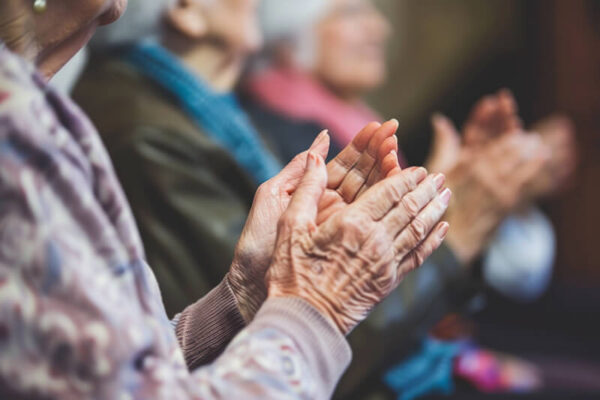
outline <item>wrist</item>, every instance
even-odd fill
[[[249,276],[250,268],[245,268],[245,266],[234,260],[231,268],[226,278],[237,302],[238,308],[246,323],[250,323],[264,302],[267,296],[266,289],[264,282],[264,277],[253,276]]]

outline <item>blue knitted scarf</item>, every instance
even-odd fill
[[[176,98],[185,112],[214,140],[229,152],[254,180],[258,184],[267,180],[279,172],[281,168],[280,164],[266,148],[233,94],[217,94],[204,82],[196,76],[165,48],[154,42],[143,42],[126,48],[122,54],[123,59]]]

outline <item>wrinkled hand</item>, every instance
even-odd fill
[[[432,117],[433,135],[432,149],[425,165],[430,172],[448,173],[456,164],[460,156],[460,152],[464,147],[478,148],[503,135],[514,133],[522,129],[522,124],[518,114],[518,109],[516,101],[510,91],[502,88],[498,93],[484,97],[474,106],[463,128],[462,138],[451,120],[440,114],[436,114]]]
[[[534,134],[514,133],[514,134],[502,136],[477,149],[470,148],[462,150],[457,164],[447,175],[447,186],[455,193],[445,218],[452,226],[452,230],[448,235],[446,242],[464,266],[468,266],[483,250],[504,218],[523,204],[530,186],[544,167],[549,153],[539,136]]]
[[[289,202],[304,174],[308,151],[297,155],[278,175],[261,185],[257,191],[249,216],[237,246],[228,279],[246,321],[250,321],[266,297],[267,291],[264,280],[265,274],[271,262],[277,233],[277,222],[288,206]],[[394,134],[398,126],[397,121],[393,120],[384,124],[374,123],[367,125],[343,151],[327,165],[329,180],[319,208],[319,216],[323,219],[341,210],[381,178],[399,171],[397,156],[397,140]],[[313,143],[309,150],[326,159],[329,147],[329,138],[326,132],[322,132]]]
[[[575,127],[573,123],[569,118],[562,116],[551,116],[537,123],[533,126],[532,130],[539,133],[543,141],[549,149],[550,155],[545,166],[529,188],[529,195],[532,199],[554,195],[572,184],[578,161],[577,149],[575,138]]]
[[[502,89],[495,94],[486,96],[475,105],[467,121],[463,127],[464,143],[467,146],[473,146],[484,145],[490,141],[504,134],[523,130],[522,122],[518,114],[518,106],[514,97],[510,91],[506,89]]]
[[[424,168],[415,168],[397,173],[370,188],[352,204],[318,224],[318,205],[326,189],[327,173],[322,157],[311,152],[308,157],[305,174],[288,207],[279,222],[277,242],[273,260],[268,273],[269,297],[298,297],[304,299],[336,324],[342,333],[347,334],[357,324],[365,318],[371,309],[397,287],[405,275],[420,265],[442,242],[448,230],[448,223],[438,223],[446,209],[451,194],[449,190],[440,191],[445,177],[440,174],[428,176]]]

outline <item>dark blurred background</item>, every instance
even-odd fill
[[[460,124],[465,120],[471,107],[480,97],[507,86],[517,97],[525,123],[531,123],[550,113],[564,112],[576,123],[580,161],[577,177],[568,192],[542,204],[556,227],[558,251],[552,287],[543,298],[531,304],[515,304],[494,293],[487,293],[485,311],[475,314],[478,336],[482,343],[498,350],[508,351],[543,365],[546,381],[557,397],[547,394],[541,398],[568,398],[559,391],[565,382],[585,390],[597,390],[600,384],[600,247],[597,242],[600,235],[600,0],[378,0],[379,5],[394,23],[394,38],[391,42],[389,83],[370,96],[370,103],[386,117],[396,117],[400,120],[401,144],[411,163],[418,164],[423,162],[431,141],[430,114],[437,111],[444,113]]]

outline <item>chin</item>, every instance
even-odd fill
[[[125,11],[127,4],[127,0],[113,0],[111,5],[109,7],[98,19],[99,25],[107,25],[112,23],[119,19]]]
[[[386,76],[386,72],[379,70],[369,73],[364,75],[356,79],[356,87],[361,89],[362,92],[367,92],[377,88],[381,86],[385,82]]]

